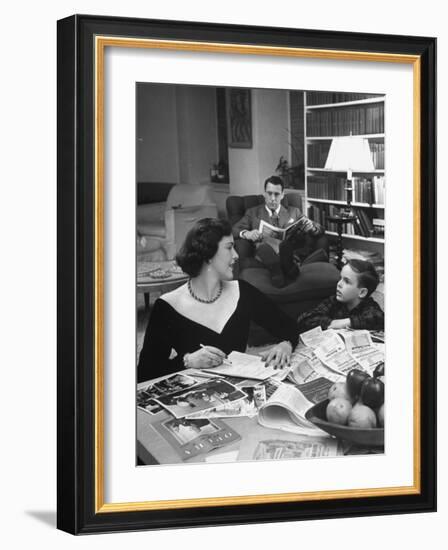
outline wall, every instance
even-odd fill
[[[176,99],[178,118],[178,130],[179,166],[180,182],[194,184],[210,181],[210,168],[218,159],[217,121],[216,106],[216,91],[215,87],[197,86],[193,87],[187,86],[177,86],[176,91]]]
[[[281,155],[288,156],[288,134],[286,130],[289,126],[288,105],[287,92],[282,90],[265,90],[257,89],[252,91],[252,110],[253,144],[252,149],[229,148],[230,188],[230,194],[259,194],[262,190],[265,179],[274,173],[276,166]]]
[[[210,167],[218,158],[216,102],[216,90],[212,87],[163,85],[159,84],[139,84],[138,89],[138,116],[137,125],[138,147],[137,181],[151,181],[177,183],[198,183],[210,180]]]
[[[179,156],[176,117],[177,112],[176,103],[176,92],[174,86],[159,84],[137,84],[137,181],[179,183]]]

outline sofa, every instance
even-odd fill
[[[138,184],[137,203],[137,258],[152,261],[172,260],[183,242],[187,231],[200,219],[206,217],[217,217],[217,207],[214,202],[211,184],[168,184],[148,182]]]
[[[300,269],[300,273],[295,281],[282,288],[277,288],[272,285],[269,270],[256,260],[251,249],[251,243],[242,239],[235,239],[235,247],[239,255],[238,267],[235,276],[248,282],[260,290],[275,302],[287,313],[295,319],[301,313],[314,307],[321,301],[334,293],[339,277],[339,271],[333,264],[326,262],[304,263]],[[233,225],[241,219],[248,208],[255,206],[265,201],[263,195],[248,195],[246,196],[228,196],[226,204],[227,213],[229,221]],[[249,345],[260,345],[269,342],[269,336],[259,327],[252,327]],[[294,206],[302,210],[302,196],[297,193],[285,194],[282,204],[286,207]]]

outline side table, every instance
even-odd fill
[[[155,291],[163,293],[173,290],[188,281],[188,276],[177,268],[174,261],[162,261],[158,262],[146,261],[139,262],[137,273],[137,292],[144,294],[145,308],[149,310],[149,293]],[[163,278],[150,276],[162,270],[166,274]]]

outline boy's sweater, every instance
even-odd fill
[[[298,318],[298,323],[299,333],[304,332],[320,325],[324,331],[327,329],[332,320],[350,318],[352,329],[384,330],[384,313],[378,304],[370,297],[364,298],[353,310],[348,310],[345,304],[338,302],[335,296],[332,296],[323,301],[311,311],[302,313]]]

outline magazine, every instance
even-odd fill
[[[196,419],[191,420],[185,419],[170,418],[170,419],[157,422],[154,427],[157,431],[165,440],[180,456],[184,461],[200,454],[207,453],[211,450],[225,446],[241,439],[240,435],[226,424],[220,420]]]
[[[342,454],[342,449],[338,441],[334,438],[329,437],[321,431],[321,434],[306,435],[295,433],[280,432],[274,429],[258,426],[256,430],[248,430],[245,434],[239,446],[237,461],[269,460],[332,457]]]
[[[338,372],[332,370],[327,366],[317,357],[312,349],[307,347],[302,344],[299,344],[291,359],[291,366],[288,372],[288,379],[297,384],[306,383],[321,378],[325,378],[332,382],[341,382],[345,380],[345,376]]]
[[[300,337],[301,342],[307,347],[313,349],[319,345],[323,338],[323,332],[321,327],[319,326],[302,333]]]
[[[197,381],[192,377],[185,374],[177,374],[177,373],[168,376],[158,381],[138,390],[136,398],[138,408],[150,414],[156,414],[163,409],[161,405],[154,400],[162,395],[168,395],[177,391],[191,387],[197,384]]]
[[[289,238],[293,235],[298,231],[304,228],[306,224],[304,217],[302,217],[284,228],[277,227],[261,219],[258,230],[262,235],[264,237],[273,238],[280,241],[283,241]]]
[[[357,362],[368,374],[373,375],[374,370],[379,364],[384,362],[384,351],[375,345],[364,348],[361,350],[352,353],[353,357]]]
[[[277,374],[280,372],[272,367],[266,367],[264,361],[260,356],[243,353],[236,351],[232,351],[228,356],[226,362],[219,366],[203,370],[215,374],[219,374],[227,377],[230,376],[258,380],[265,380]]]
[[[163,395],[153,398],[156,402],[177,418],[183,418],[196,412],[208,410],[246,398],[247,396],[242,390],[222,379],[212,379],[188,388],[177,391],[168,395]]]
[[[268,460],[291,459],[311,458],[332,457],[338,455],[338,445],[337,441],[329,438],[312,437],[308,437],[300,441],[293,441],[276,439],[260,441],[253,454],[252,460]]]
[[[315,343],[314,352],[317,357],[325,364],[331,368],[333,367],[329,363],[329,361],[333,356],[342,351],[345,351],[345,347],[343,339],[332,329],[327,329],[322,335],[321,342]]]
[[[186,419],[207,418],[244,417],[252,417],[257,415],[260,408],[266,401],[266,393],[263,383],[254,385],[253,383],[249,385],[240,385],[241,390],[247,395],[244,399],[226,404],[212,409],[191,414]]]
[[[310,402],[316,404],[327,399],[329,390],[332,385],[333,385],[333,381],[327,378],[321,377],[316,379],[296,386]]]
[[[325,436],[326,434],[305,418],[305,413],[314,404],[306,398],[303,393],[290,384],[280,383],[277,389],[263,406],[259,410],[258,420],[261,425],[268,428],[272,428],[305,435],[320,435]]]

